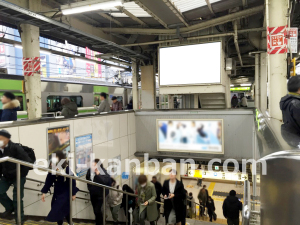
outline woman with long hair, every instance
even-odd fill
[[[174,170],[170,170],[170,179],[166,180],[163,185],[162,194],[164,197],[164,211],[166,222],[166,223],[170,225],[171,224],[181,225],[181,221],[184,221],[184,217],[186,208],[184,201],[186,198],[186,194],[182,182],[176,179],[176,174],[178,173]]]
[[[69,219],[70,219],[70,179],[59,175],[55,175],[51,173],[48,173],[44,186],[41,191],[42,193],[42,202],[45,202],[45,195],[49,192],[54,183],[54,191],[51,203],[51,210],[47,216],[46,220],[50,222],[57,222],[58,225],[62,225],[65,217],[68,223],[70,223]],[[73,175],[73,173],[69,167],[65,154],[61,151],[57,151],[55,157],[52,156],[52,163],[51,167],[57,171],[63,174]],[[76,198],[76,193],[80,190],[76,186],[75,180],[72,180],[72,200],[74,201]],[[60,168],[55,167],[62,161],[60,160],[64,160]]]
[[[130,195],[128,195],[128,201],[127,203],[128,207],[128,211],[131,209],[132,209],[132,213],[134,211],[135,207],[135,197]],[[129,193],[134,194],[134,193],[133,189],[126,184],[124,184],[122,188],[122,190]],[[126,194],[123,194],[123,200],[122,198],[121,209],[122,207],[126,216]],[[128,212],[127,213],[129,225],[130,223],[131,225],[130,221],[131,221],[129,212]]]

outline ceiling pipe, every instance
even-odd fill
[[[164,40],[148,42],[140,43],[129,44],[121,45],[125,47],[136,46],[140,46],[149,45],[162,44],[166,43],[177,42],[182,41],[179,39],[167,39],[169,40]],[[217,33],[219,34],[206,35],[191,37],[185,38],[183,39],[188,41],[192,40],[195,40],[209,38],[214,38],[228,36],[233,36],[236,34],[234,33]],[[261,28],[255,28],[243,30],[239,30],[238,33],[245,33],[245,31],[248,32],[257,32],[265,30],[265,28],[263,27]]]
[[[262,6],[259,6],[240,11],[220,17],[216,18],[206,21],[187,27],[180,28],[179,31],[180,34],[187,34],[201,30],[211,27],[219,25],[236,20],[251,16],[261,12],[264,10],[264,5],[260,5]],[[177,33],[177,29],[156,29],[134,28],[100,28],[104,31],[110,33],[110,32],[114,33],[131,34],[152,35],[176,35]]]
[[[242,58],[240,52],[238,41],[238,36],[237,27],[237,23],[236,19],[233,23],[234,27],[234,42],[236,50],[238,55],[239,61],[241,66],[243,66],[243,63]]]

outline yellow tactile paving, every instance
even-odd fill
[[[216,184],[215,182],[211,182],[208,188],[207,189],[210,197],[211,196],[213,195],[214,188]]]

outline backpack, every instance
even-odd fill
[[[36,157],[34,151],[35,150],[31,148],[23,145],[19,143],[15,143],[18,145],[23,148],[23,149],[27,154],[32,161],[29,163],[33,163],[33,165],[36,161]],[[29,170],[33,170],[33,168],[29,168]]]

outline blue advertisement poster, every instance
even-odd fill
[[[87,172],[87,171],[90,166],[92,150],[92,134],[88,134],[83,136],[75,137],[75,144],[76,164],[76,173],[78,177],[84,176]]]

